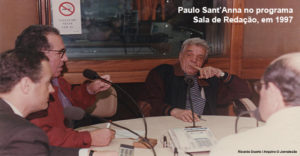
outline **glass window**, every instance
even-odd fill
[[[67,49],[67,54],[69,58],[92,59],[111,59],[134,58],[173,58],[178,57],[181,43],[186,39],[192,37],[198,37],[206,39],[210,45],[215,45],[223,42],[222,38],[223,34],[222,29],[207,29],[208,23],[193,23],[193,16],[202,17],[201,13],[195,14],[188,14],[178,13],[178,7],[190,8],[194,7],[199,8],[206,6],[210,8],[214,7],[215,3],[213,0],[125,0],[81,0],[82,35],[62,35]],[[222,55],[222,43],[220,48],[213,48],[211,55]],[[218,30],[218,32],[211,32],[207,33],[207,30]],[[218,27],[222,28],[221,24],[213,24]]]

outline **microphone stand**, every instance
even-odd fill
[[[192,88],[189,84],[187,90],[187,95],[189,99],[189,104],[192,112],[192,116],[193,126],[192,125],[193,128],[196,127],[195,124],[194,109],[193,106],[190,92],[190,88]]]
[[[157,139],[149,138],[147,137],[148,131],[147,132],[148,128],[147,123],[145,117],[137,103],[131,95],[118,85],[117,85],[108,81],[104,79],[100,79],[102,80],[106,82],[106,83],[110,82],[110,84],[114,87],[117,88],[127,95],[134,104],[135,104],[139,111],[142,117],[145,129],[145,135],[144,137],[140,137],[140,140],[139,141],[134,143],[133,145],[136,147],[145,148],[153,148],[157,143]],[[149,144],[150,146],[150,147],[146,145]]]
[[[254,114],[255,117],[254,117],[256,120],[256,127],[260,126],[259,125],[259,121],[263,121],[259,119],[261,118],[258,118],[258,115],[255,113],[259,113],[255,111],[258,111],[256,110],[254,111],[243,111],[237,115],[239,116],[236,117],[235,124],[235,134],[239,133],[238,132],[238,124],[239,118],[245,115],[252,114]]]
[[[192,113],[192,118],[193,126],[189,126],[186,128],[191,128],[202,127],[200,126],[196,126],[195,123],[194,110],[192,101],[191,97],[190,90],[194,85],[193,78],[192,80],[191,76],[187,76],[185,79],[186,82],[188,86],[187,87],[187,96],[189,100],[188,99],[189,103]]]
[[[154,156],[156,156],[156,151],[155,153],[154,147],[149,141],[149,140],[144,137],[143,137],[137,133],[131,130],[130,129],[120,125],[112,122],[112,121],[104,119],[105,118],[98,118],[101,120],[105,122],[108,122],[115,126],[126,130],[139,137],[139,139],[143,140],[144,146],[148,146],[146,147],[151,148],[152,152],[153,152]]]
[[[107,80],[102,78],[94,71],[87,69],[84,72],[84,76],[88,78],[93,80],[95,79],[99,79],[104,82],[109,84],[118,89],[128,96],[131,101],[135,104],[139,111],[142,117],[145,129],[145,134],[144,139],[142,136],[139,141],[134,143],[135,148],[136,147],[145,148],[149,148],[154,147],[157,143],[157,139],[149,138],[147,136],[147,124],[144,115],[141,110],[137,103],[131,95],[118,85],[115,84]],[[151,144],[151,147],[147,146],[144,145],[146,145],[145,141],[146,139],[148,143]],[[93,77],[86,76],[85,73],[85,72],[89,72],[89,74],[86,74],[92,76],[90,75],[94,74]]]

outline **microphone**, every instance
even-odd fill
[[[64,107],[64,116],[69,119],[72,120],[80,120],[85,116],[85,112],[82,108],[74,106],[66,106],[68,107]]]
[[[83,119],[86,113],[85,112],[82,108],[74,106],[67,106],[63,108],[64,115],[65,117],[65,121],[64,121],[66,126],[70,128],[71,127],[73,127],[74,128],[76,124],[75,123],[74,121],[76,120],[80,120]]]
[[[184,79],[188,86],[187,89],[187,98],[188,96],[189,100],[188,99],[192,113],[192,118],[193,124],[192,128],[198,127],[195,125],[195,123],[194,110],[192,101],[191,97],[190,90],[194,85],[193,76],[191,75],[186,75]]]
[[[190,88],[194,86],[194,82],[192,76],[193,75],[186,75],[184,79],[188,86]]]
[[[89,69],[85,69],[83,72],[83,76],[91,80],[92,80],[100,79],[107,83],[111,84],[111,82],[107,81],[107,80],[100,77],[97,72],[94,71]]]
[[[118,85],[116,85],[116,84],[109,81],[105,79],[104,79],[98,75],[98,73],[94,71],[89,69],[85,69],[83,72],[83,76],[91,80],[94,80],[99,79],[104,82],[108,84],[109,84],[115,88],[119,89],[120,90],[125,94],[126,94],[127,98],[128,96],[132,102],[136,105],[139,110],[140,114],[137,114],[134,110],[134,112],[138,117],[139,115],[143,116],[143,113],[142,115],[141,111],[137,105],[135,100],[122,88]]]
[[[142,117],[145,129],[145,135],[143,139],[139,141],[143,145],[145,145],[146,144],[142,142],[146,140],[151,143],[151,147],[155,146],[157,144],[157,140],[153,139],[148,139],[147,136],[147,124],[144,115],[141,110],[137,103],[131,95],[118,85],[100,77],[97,72],[94,71],[89,69],[85,69],[83,72],[83,76],[91,80],[94,80],[99,79],[104,82],[109,84],[115,88],[119,89],[122,92],[127,95],[130,99],[135,105],[140,113]],[[140,147],[142,146],[138,145],[136,145]]]
[[[256,123],[256,127],[258,127],[259,121],[262,122],[264,122],[262,119],[260,114],[258,108],[252,111],[242,111],[237,117],[235,123],[235,133],[238,133],[238,122],[240,117],[245,115],[250,114],[250,116],[255,118],[257,122]]]

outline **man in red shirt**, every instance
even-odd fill
[[[44,130],[47,134],[51,145],[66,147],[90,147],[91,145],[96,146],[105,146],[109,144],[114,137],[115,132],[108,129],[99,129],[91,131],[78,132],[70,128],[66,128],[65,121],[64,109],[73,107],[85,109],[95,103],[95,94],[99,92],[107,90],[111,86],[99,80],[96,80],[87,84],[82,84],[73,88],[71,86],[65,79],[61,77],[62,70],[65,63],[68,59],[65,53],[66,51],[62,38],[57,29],[50,26],[42,25],[32,25],[25,29],[18,37],[15,44],[16,48],[24,47],[42,51],[49,59],[50,66],[53,74],[52,77],[52,84],[55,90],[55,92],[51,94],[54,99],[49,104],[47,111],[47,115],[41,116],[32,119],[31,122]],[[102,77],[108,80],[110,80],[109,74]],[[73,113],[74,115],[78,115],[77,113]]]

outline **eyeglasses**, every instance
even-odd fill
[[[259,95],[260,93],[260,92],[262,88],[263,85],[265,85],[265,83],[261,81],[257,81],[255,82],[254,83],[254,89]]]
[[[58,55],[59,53],[60,58],[63,58],[64,54],[65,56],[66,50],[64,47],[63,49],[59,50],[46,50],[49,51],[53,51],[57,53]]]

